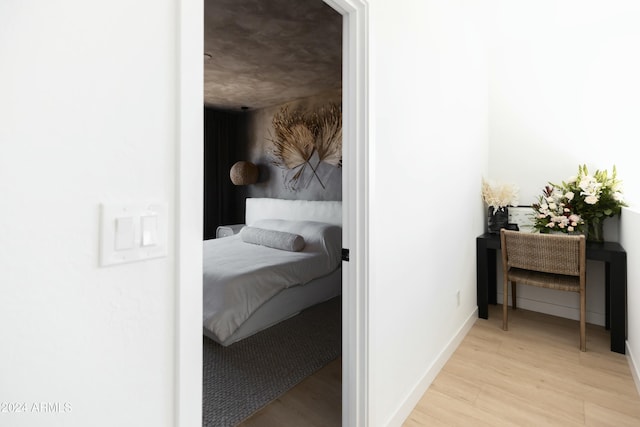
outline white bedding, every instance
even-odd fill
[[[304,250],[297,252],[291,252],[243,242],[240,235],[204,241],[204,262],[203,325],[221,341],[225,340],[259,307],[282,290],[289,287],[304,284],[314,279],[328,274],[340,267],[341,241],[341,230],[339,226],[310,221],[262,220],[253,223],[255,227],[297,234],[303,237],[305,242]]]

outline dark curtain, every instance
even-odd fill
[[[243,222],[243,212],[239,210],[238,206],[244,199],[241,188],[233,185],[230,180],[229,175],[230,168],[238,159],[238,138],[241,119],[240,114],[204,107],[204,114],[204,236],[204,240],[214,238],[218,225],[234,224]]]

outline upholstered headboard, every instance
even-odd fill
[[[247,225],[252,225],[257,221],[263,219],[307,220],[312,221],[324,222],[336,225],[342,225],[342,205],[341,201],[318,201],[292,200],[265,198],[246,198],[246,210],[245,221]]]

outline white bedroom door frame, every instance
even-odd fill
[[[342,319],[343,352],[342,379],[342,426],[347,427],[359,427],[368,425],[368,255],[368,197],[369,191],[368,168],[369,161],[368,144],[368,6],[364,0],[323,0],[343,16],[343,175],[342,179],[343,195],[343,246],[350,251],[349,262],[343,262]]]
[[[175,211],[176,309],[175,425],[182,427],[202,426],[202,273],[203,115],[203,69],[202,65],[203,45],[204,0],[178,0],[177,91],[176,207]],[[365,0],[322,0],[343,15],[343,245],[350,250],[350,261],[343,263],[343,337],[342,426],[347,427],[363,427],[368,425],[368,235],[369,178],[368,123],[368,6]]]

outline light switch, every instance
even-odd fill
[[[145,247],[149,246],[153,246],[157,244],[158,240],[158,219],[157,215],[148,215],[141,217],[141,246]]]
[[[149,203],[114,204],[102,204],[101,221],[100,266],[107,266],[163,257],[167,256],[168,228],[168,213],[167,202],[151,202]]]
[[[134,247],[134,238],[135,234],[133,217],[120,217],[116,218],[115,231],[115,238],[114,247],[116,251],[128,250]]]

